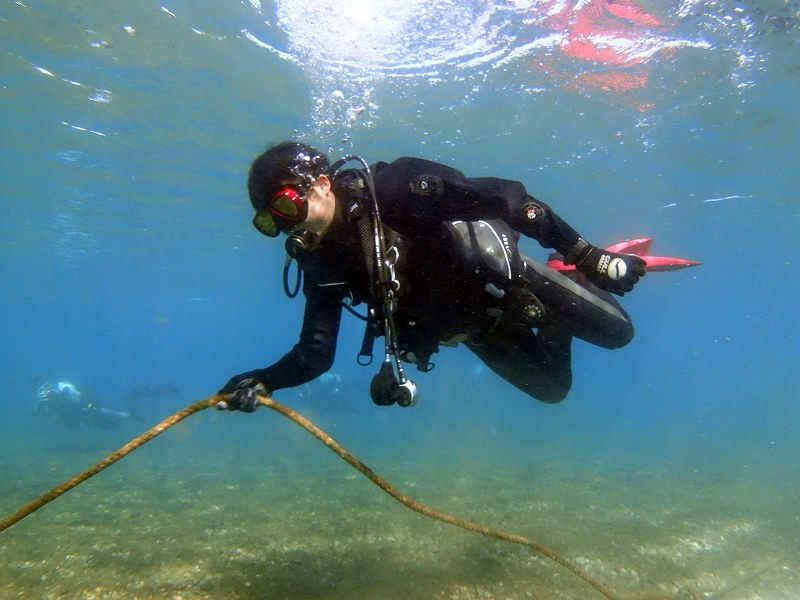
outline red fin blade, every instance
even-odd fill
[[[611,252],[633,254],[641,257],[646,263],[646,270],[654,272],[672,271],[699,265],[703,263],[691,260],[671,257],[651,256],[647,254],[650,250],[653,242],[653,238],[639,238],[625,241],[612,245],[605,249]],[[574,265],[566,265],[558,254],[547,262],[547,266],[557,271],[567,271],[576,269]]]
[[[547,261],[546,265],[551,268],[557,271],[566,271],[575,269],[575,265],[568,265],[564,264],[562,260],[556,259],[552,259]]]
[[[647,271],[659,272],[664,271],[672,271],[695,266],[703,264],[700,262],[684,259],[668,257],[652,256],[640,256],[646,263],[646,267]]]
[[[653,242],[653,238],[639,238],[618,243],[608,247],[605,249],[611,252],[634,254],[640,256],[647,254],[649,252]]]

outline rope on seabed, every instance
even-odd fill
[[[526,546],[556,563],[571,572],[610,600],[621,600],[615,594],[576,565],[554,550],[536,541],[519,535],[497,530],[432,509],[404,494],[350,453],[326,433],[297,412],[269,398],[260,398],[258,403],[283,415],[310,433],[390,496],[408,508],[425,516],[471,531],[502,540]],[[46,493],[36,500],[21,508],[16,512],[0,520],[0,533],[27,516],[115,463],[176,424],[195,413],[215,405],[228,396],[215,395],[188,406],[132,440],[106,458]]]
[[[0,533],[32,513],[115,463],[176,424],[195,413],[215,405],[219,399],[216,395],[190,405],[164,420],[160,423],[134,439],[104,459],[60,485],[46,493],[36,500],[24,506],[14,513],[0,520]]]

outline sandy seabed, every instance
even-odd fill
[[[163,445],[161,451],[125,459],[0,534],[0,598],[43,599],[425,599],[470,600],[519,599],[586,599],[603,597],[576,576],[529,548],[483,536],[426,518],[405,508],[323,448],[292,455],[290,448],[268,460],[243,461],[236,465],[210,464],[206,458],[171,454]],[[529,537],[559,552],[621,598],[671,597],[700,599],[793,600],[800,598],[800,500],[796,486],[770,477],[722,477],[693,471],[682,475],[627,470],[608,464],[511,464],[489,461],[471,469],[444,459],[413,465],[394,460],[372,461],[371,466],[409,496],[433,508],[484,525]],[[99,459],[88,452],[42,462],[16,460],[13,472],[5,465],[2,513],[7,515]]]

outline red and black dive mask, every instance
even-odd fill
[[[286,186],[277,192],[267,206],[258,211],[255,215],[252,222],[255,228],[261,233],[270,237],[277,237],[279,233],[290,229],[307,218],[308,212],[308,206],[305,196],[309,192]]]

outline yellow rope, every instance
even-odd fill
[[[36,500],[24,506],[14,513],[0,520],[0,533],[32,513],[120,460],[145,443],[151,440],[184,419],[193,414],[216,404],[219,399],[216,395],[190,405],[160,423],[134,439],[101,461],[46,493]]]
[[[383,491],[408,508],[428,517],[487,536],[526,546],[567,569],[610,600],[620,600],[615,594],[576,565],[554,550],[534,540],[518,535],[494,529],[432,509],[405,495],[351,454],[326,433],[297,412],[269,398],[259,398],[260,404],[281,414],[306,430],[349,464],[367,477]],[[0,532],[4,531],[22,519],[118,461],[136,449],[194,413],[216,405],[227,397],[215,395],[190,405],[153,427],[101,461],[48,492],[0,521]]]
[[[270,398],[262,398],[259,403],[280,413],[300,426],[324,443],[327,447],[368,478],[390,496],[410,509],[428,517],[471,531],[495,538],[529,547],[570,571],[610,600],[618,600],[617,596],[579,567],[554,550],[534,540],[518,535],[494,529],[432,509],[405,495],[351,454],[327,434],[300,414]]]

